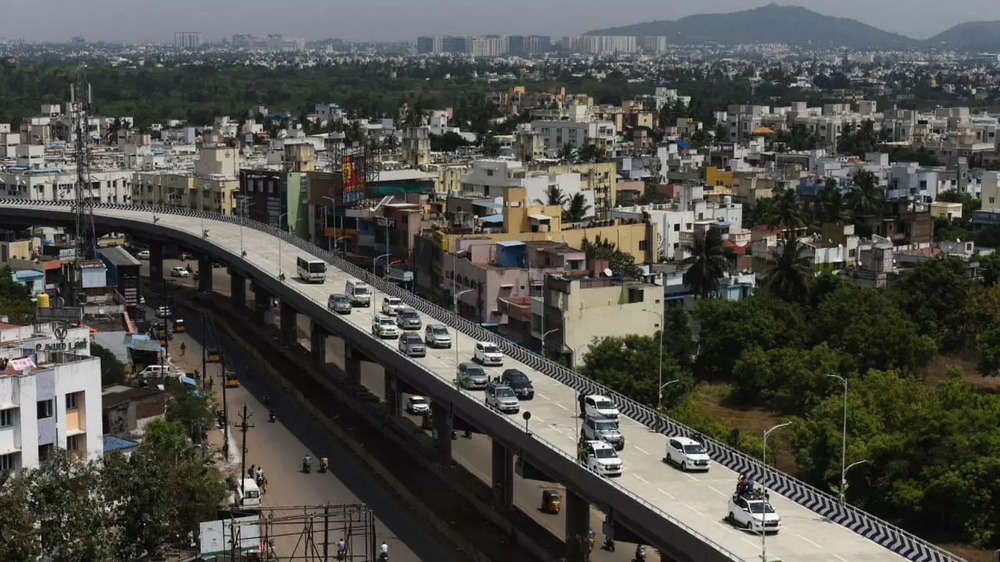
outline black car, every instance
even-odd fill
[[[501,376],[501,382],[511,388],[519,399],[524,400],[532,399],[534,395],[534,390],[530,379],[522,372],[516,369],[506,369]]]

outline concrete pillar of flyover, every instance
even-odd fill
[[[454,429],[453,413],[450,404],[442,404],[436,401],[432,401],[431,405],[435,435],[436,449],[444,462],[450,462],[452,458],[452,437]]]
[[[311,347],[311,354],[314,361],[320,368],[325,368],[326,364],[326,349],[328,332],[323,327],[319,325],[313,320],[311,323],[310,337]]]
[[[213,289],[213,279],[212,262],[211,258],[203,256],[198,257],[198,291],[204,293],[211,293]]]
[[[566,511],[565,528],[566,562],[586,562],[589,558],[588,538],[590,511],[589,503],[571,490],[565,489],[565,507]]]
[[[267,314],[270,310],[272,297],[269,292],[259,285],[255,284],[254,287],[254,312],[255,320],[261,325],[265,325],[267,321]]]
[[[512,451],[494,438],[492,442],[492,485],[495,507],[505,510],[509,509],[513,504],[514,469]]]
[[[346,339],[344,342],[344,355],[345,359],[344,364],[344,370],[349,385],[355,388],[361,387],[361,368],[362,354],[353,347]]]
[[[290,305],[283,301],[280,301],[280,330],[282,338],[286,345],[293,346],[297,343],[297,311]]]
[[[233,306],[237,309],[241,309],[246,306],[246,278],[242,275],[230,269],[229,271],[230,279],[230,293]]]
[[[150,283],[154,285],[158,291],[164,279],[163,262],[163,244],[160,242],[150,242],[149,253],[149,275]]]
[[[390,368],[384,368],[384,396],[388,411],[391,416],[399,416],[401,413],[401,395],[398,389],[398,380],[396,375]]]

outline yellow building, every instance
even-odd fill
[[[713,166],[706,166],[705,171],[705,184],[709,186],[723,186],[729,188],[733,187],[734,172],[719,169]]]

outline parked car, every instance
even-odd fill
[[[383,314],[376,314],[372,322],[372,334],[380,338],[397,338],[399,335],[399,330],[393,318]]]
[[[488,382],[488,378],[482,367],[474,363],[468,362],[463,362],[459,364],[457,371],[457,378],[459,386],[466,389],[484,389]]]
[[[665,462],[679,466],[683,471],[694,470],[709,471],[710,460],[707,450],[702,444],[690,438],[681,436],[668,438],[666,448]]]
[[[503,360],[503,355],[495,344],[484,341],[480,341],[475,343],[474,356],[474,360],[483,365],[502,366]]]
[[[602,476],[620,476],[623,472],[623,464],[614,447],[606,442],[599,440],[587,440],[584,445],[581,461],[586,465],[589,470],[593,471]]]
[[[417,311],[411,308],[400,308],[397,313],[397,324],[401,329],[408,330],[418,330],[422,328],[422,321]]]
[[[407,413],[414,415],[427,415],[431,412],[430,404],[427,398],[417,395],[412,395],[407,398],[406,409]]]
[[[190,277],[190,274],[186,268],[181,266],[173,266],[170,271],[170,275],[173,277],[185,278]]]
[[[398,347],[400,352],[410,357],[424,357],[426,354],[426,347],[419,335],[411,332],[403,332],[399,338]]]
[[[584,406],[582,414],[586,416],[602,417],[616,420],[619,416],[619,411],[614,403],[608,398],[602,395],[588,395],[584,398],[583,405]]]
[[[617,450],[622,450],[625,445],[625,440],[624,435],[620,432],[617,420],[599,417],[586,416],[582,425],[582,432],[586,440],[601,440],[610,444]]]
[[[345,294],[338,294],[331,294],[328,299],[328,309],[340,314],[350,314],[353,307],[352,306],[350,298]]]
[[[382,300],[381,310],[383,314],[393,316],[395,316],[399,311],[404,306],[400,298],[391,296],[385,296]]]
[[[519,410],[519,402],[512,389],[508,386],[499,382],[497,379],[488,383],[485,390],[485,404],[489,407],[494,408],[503,413],[517,413]]]
[[[425,329],[425,334],[424,341],[427,346],[432,347],[450,348],[452,344],[451,336],[447,327],[442,324],[428,324]]]
[[[524,373],[517,369],[506,369],[501,376],[501,382],[509,386],[520,400],[528,400],[533,399],[534,393],[533,386],[529,378]]]
[[[752,532],[777,533],[781,528],[781,519],[767,499],[734,495],[729,498],[727,519],[735,526],[740,527]]]

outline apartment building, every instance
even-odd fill
[[[569,171],[557,171],[552,169],[534,170],[526,169],[520,161],[506,160],[477,160],[472,162],[472,168],[461,178],[461,194],[468,196],[479,196],[496,200],[503,197],[509,187],[520,187],[524,189],[529,204],[548,205],[548,189],[557,188],[568,199],[579,193],[583,194],[589,207],[584,217],[593,217],[595,213],[595,198],[596,192],[592,189],[584,191],[581,184],[581,174]]]
[[[581,121],[566,119],[564,120],[536,120],[531,123],[531,129],[541,136],[546,153],[551,157],[557,156],[562,148],[567,145],[577,149],[589,144],[599,147],[610,153],[614,152],[616,140],[616,128],[613,121],[601,120],[591,120]]]
[[[45,147],[38,145],[18,144],[16,148],[16,165],[0,169],[0,196],[27,199],[64,202],[76,200],[77,173],[75,165],[46,165],[45,160]],[[129,188],[132,171],[123,169],[108,169],[90,168],[89,180],[83,189],[83,196],[95,202],[108,203],[131,203],[131,192]]]
[[[16,358],[0,360],[0,414],[0,470],[15,470],[25,468],[35,468],[57,448],[66,450],[70,457],[82,461],[98,460],[103,453],[102,409],[100,359],[61,351],[43,351]],[[8,326],[0,323],[0,331]]]
[[[210,143],[203,146],[198,152],[198,157],[193,170],[176,168],[151,171],[139,171],[134,173],[131,184],[132,198],[137,203],[152,205],[168,205],[227,214],[232,214],[236,209],[236,195],[240,187],[239,170],[239,157],[237,149],[219,144]]]

